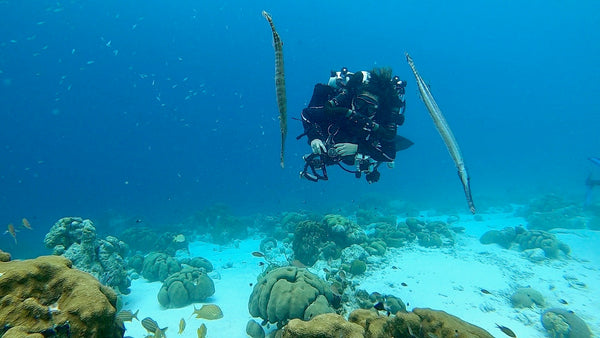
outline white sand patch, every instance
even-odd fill
[[[197,337],[197,330],[203,322],[206,326],[208,337],[247,337],[245,330],[247,321],[252,318],[249,314],[247,305],[252,289],[250,283],[254,284],[258,275],[262,272],[262,268],[257,263],[261,260],[251,255],[251,251],[258,251],[260,240],[247,240],[239,242],[239,248],[231,247],[226,247],[200,242],[190,243],[190,257],[204,257],[212,263],[216,272],[220,275],[220,279],[213,279],[215,286],[215,294],[204,303],[199,303],[176,309],[166,309],[160,306],[157,299],[157,295],[162,283],[158,282],[148,283],[142,278],[132,282],[131,294],[124,298],[124,309],[140,310],[139,319],[150,317],[157,321],[160,327],[168,326],[167,337]],[[198,308],[207,303],[219,305],[225,317],[216,320],[197,319],[191,316],[194,305]],[[135,320],[131,323],[127,322],[125,335],[137,338],[144,337],[147,333],[140,323]],[[182,335],[177,335],[180,318],[185,318],[186,327]]]

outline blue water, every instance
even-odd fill
[[[475,204],[481,208],[501,204],[526,202],[530,197],[552,191],[583,202],[585,177],[595,168],[585,158],[600,155],[600,105],[597,98],[600,91],[600,2],[596,1],[508,1],[379,1],[377,5],[356,1],[269,2],[265,1],[38,1],[2,0],[0,8],[0,224],[17,223],[26,216],[36,230],[32,233],[18,232],[19,244],[15,246],[9,235],[0,236],[0,247],[23,257],[44,252],[40,244],[44,234],[59,217],[74,216],[102,220],[117,216],[143,218],[149,224],[176,222],[216,202],[228,203],[240,214],[306,209],[330,212],[369,196],[406,201],[418,208],[468,210],[454,165],[418,96],[415,82],[403,54],[409,52],[441,107],[461,147],[471,176]],[[293,139],[303,131],[296,118],[309,100],[314,83],[327,81],[330,70],[345,66],[357,70],[390,65],[401,78],[408,80],[406,123],[398,131],[416,144],[398,155],[395,170],[382,169],[382,180],[373,186],[339,170],[330,170],[330,182],[312,183],[298,179],[303,154],[310,152],[305,140]],[[273,50],[270,28],[260,12],[270,11],[284,43],[289,122],[285,170],[279,167],[279,130],[275,98]]]

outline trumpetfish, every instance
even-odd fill
[[[283,169],[284,165],[284,156],[285,140],[287,133],[287,111],[286,94],[283,55],[283,43],[281,40],[279,35],[276,30],[270,14],[263,10],[262,14],[266,19],[270,25],[273,37],[273,44],[275,51],[275,83],[277,103],[279,112],[279,119],[281,135],[281,143],[280,164]]]
[[[435,101],[429,89],[429,88],[419,74],[410,55],[406,53],[407,61],[415,76],[421,98],[430,114],[430,115],[452,158],[457,168],[459,177],[463,186],[465,195],[470,211],[474,214],[476,210],[473,202],[470,185],[470,179],[458,144],[438,105]]]

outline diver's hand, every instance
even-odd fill
[[[319,139],[313,139],[315,140],[311,141],[311,148],[313,153],[316,154],[321,154],[326,152],[326,148],[323,142]]]
[[[356,154],[358,146],[357,144],[349,143],[338,143],[334,145],[334,147],[339,155],[342,156],[347,156]]]

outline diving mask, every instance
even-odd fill
[[[366,116],[370,117],[374,116],[377,110],[378,106],[378,101],[376,96],[367,92],[365,92],[358,95],[353,99],[352,104],[353,110],[354,110]]]

